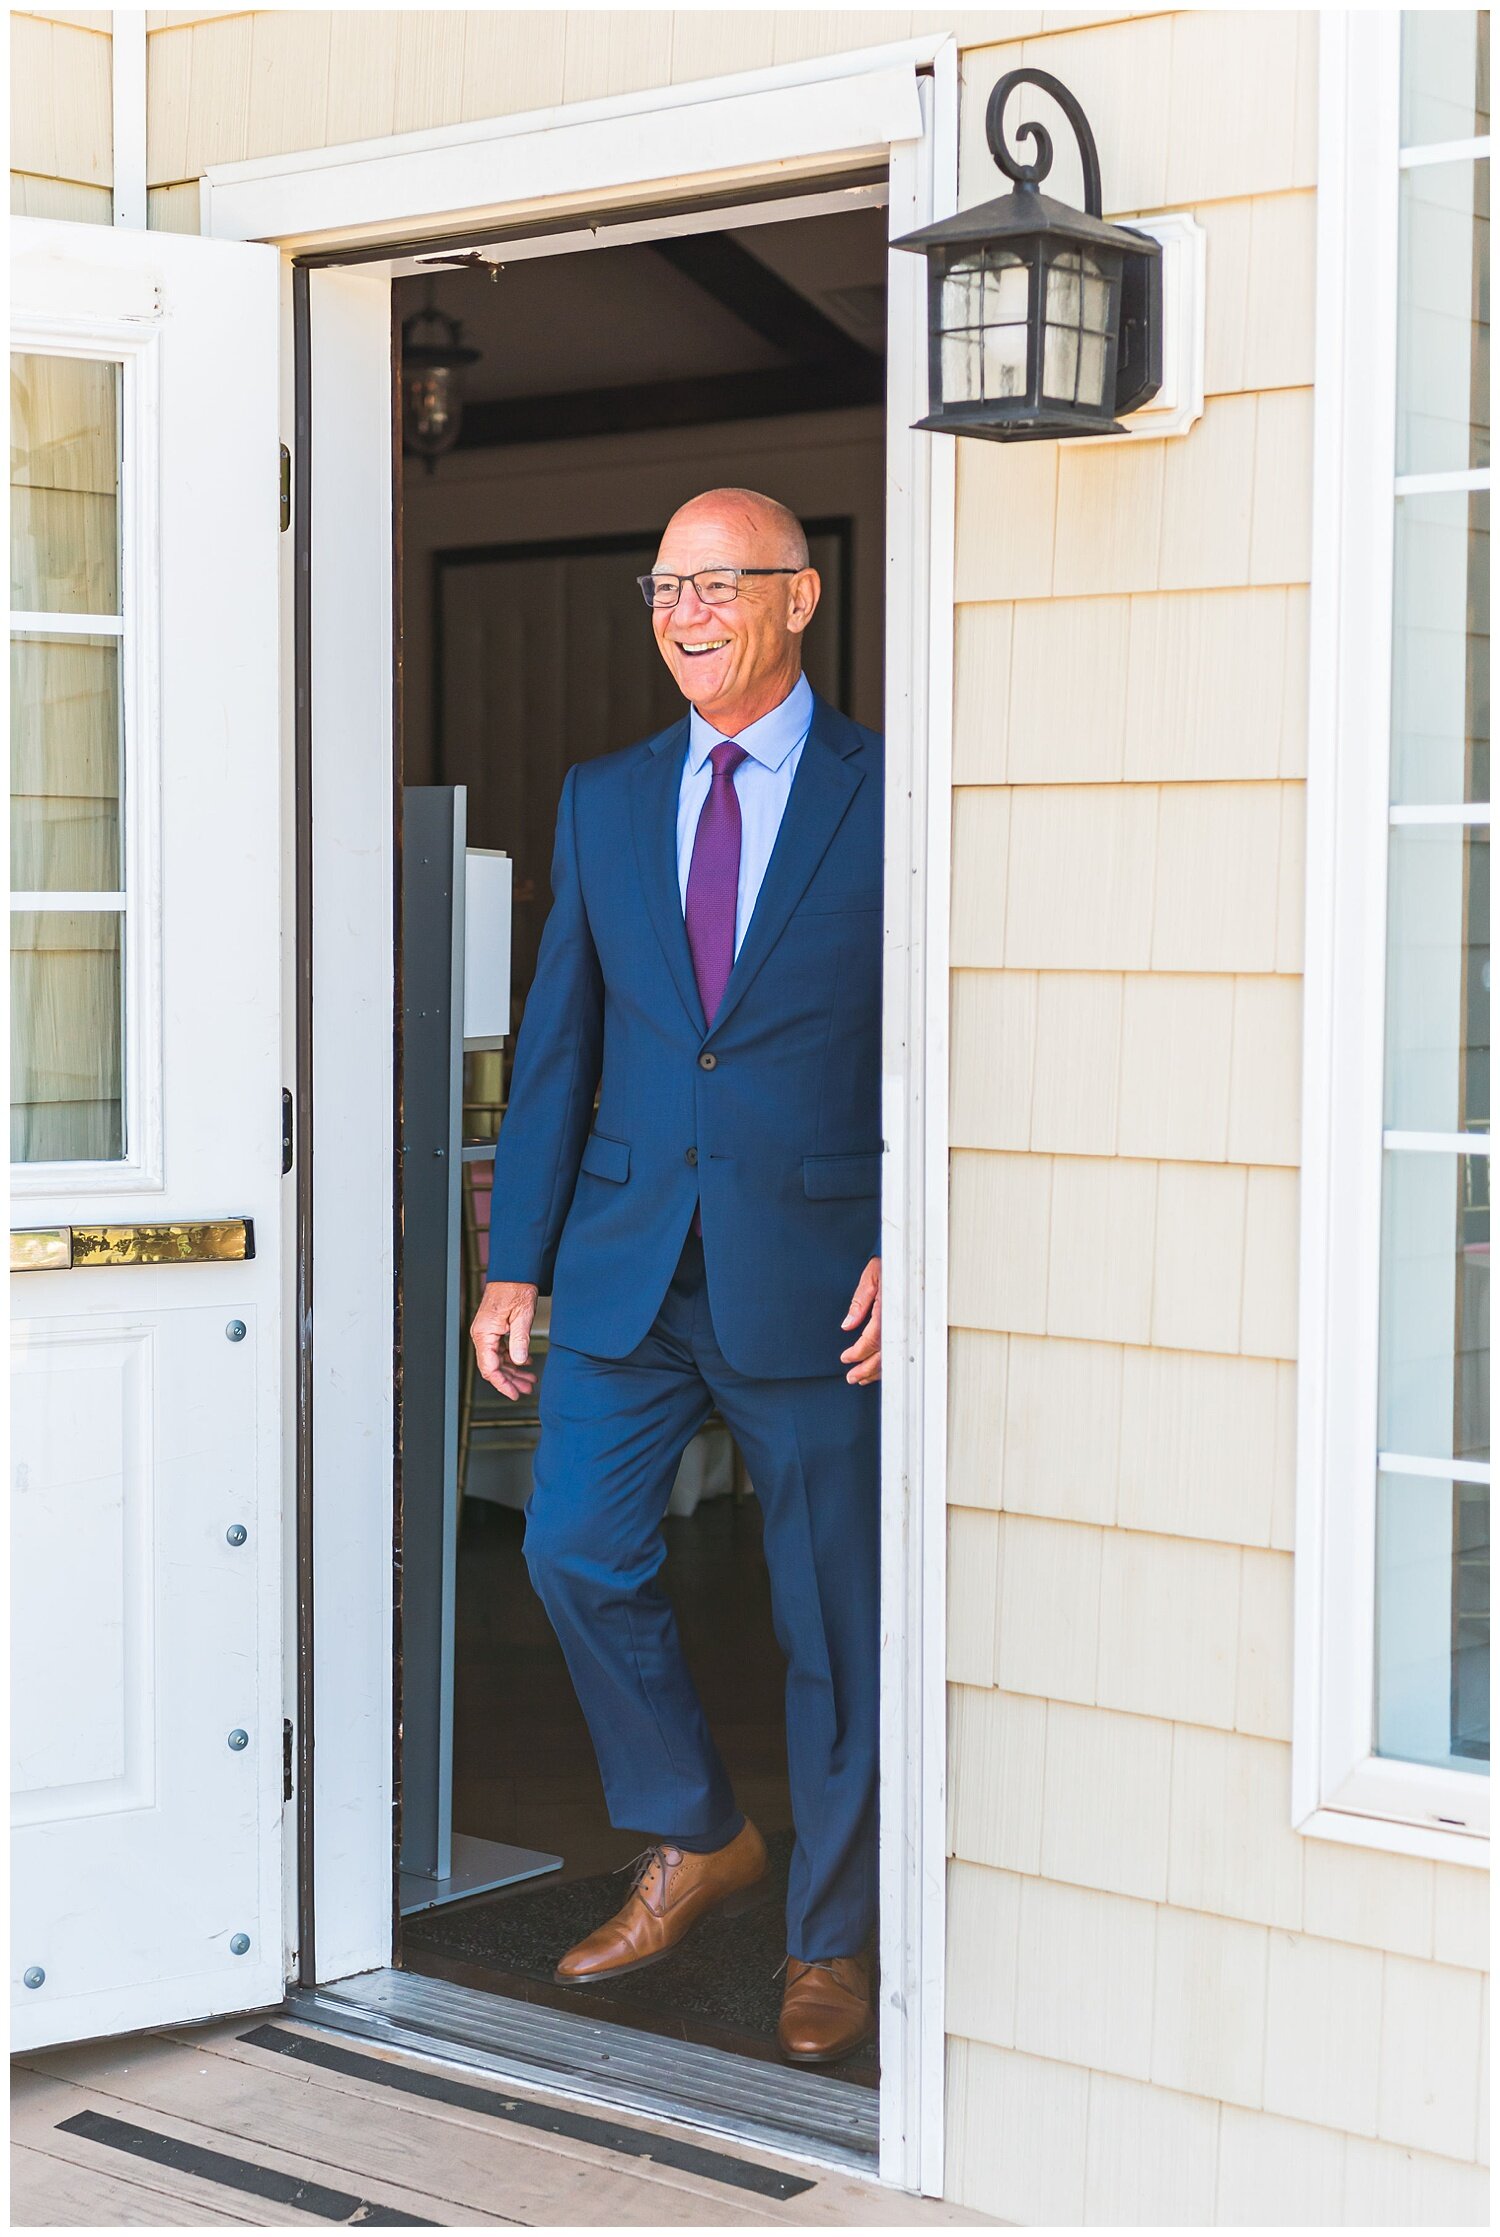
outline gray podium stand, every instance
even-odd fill
[[[508,1019],[508,884],[497,874],[505,858],[466,855],[466,792],[462,787],[406,787],[403,802],[403,1043],[402,1047],[403,1295],[401,1396],[402,1630],[402,1837],[399,1908],[408,1915],[559,1869],[562,1858],[453,1832],[452,1762],[458,1501],[457,1478],[458,1369],[462,1327],[460,1265],[463,1047],[498,1045]],[[465,945],[493,968],[475,972],[474,1000],[465,1004]],[[496,918],[489,940],[472,920],[479,912]]]

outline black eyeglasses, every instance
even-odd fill
[[[699,600],[710,607],[729,603],[737,596],[740,579],[747,576],[766,576],[805,571],[795,567],[727,568],[708,569],[686,576],[652,572],[636,578],[647,606],[653,609],[671,609],[678,603],[683,585],[691,581]]]

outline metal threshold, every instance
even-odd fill
[[[668,2120],[871,2177],[877,2171],[878,2093],[861,2086],[536,2005],[400,1970],[383,1968],[312,1988],[288,1985],[285,2008],[299,2020],[373,2040],[388,2048],[474,2069],[512,2083]]]

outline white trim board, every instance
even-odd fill
[[[741,177],[764,188],[775,181],[885,159],[891,146],[922,134],[915,79],[946,43],[934,37],[774,69],[296,154],[210,168],[202,182],[202,227],[218,236],[306,244],[335,237],[345,245],[424,228],[469,229],[505,215],[532,217],[592,200],[639,201],[649,188],[720,185]]]
[[[112,204],[114,225],[140,229],[147,227],[147,20],[145,11],[114,9],[111,13],[112,160],[113,178]]]
[[[391,326],[389,283],[335,269],[310,274],[313,487],[310,511],[313,626],[311,651],[313,888],[311,996],[313,1032],[313,1396],[315,1945],[320,1977],[331,1979],[390,1963],[393,1925],[393,1478],[395,801],[393,796]]]
[[[949,949],[956,450],[953,442],[912,432],[926,401],[927,277],[924,262],[898,250],[890,255],[887,422],[886,911],[882,1126],[888,1147],[883,1207],[881,1820],[881,2177],[909,2189],[940,2194],[944,2151],[946,1791],[946,1515]],[[922,91],[926,135],[919,145],[891,149],[891,238],[953,212],[957,200],[958,50],[949,45]]]
[[[390,1168],[393,834],[389,744],[389,279],[369,265],[310,273],[314,416],[312,439],[315,1130],[338,1154],[319,1163],[315,1200],[316,1685],[321,1730],[315,1772],[317,1961],[324,1980],[386,1964],[391,1956],[390,1387],[391,1241],[385,1218]],[[925,400],[925,286],[919,261],[891,256],[887,602],[887,994],[883,1064],[888,1158],[883,1436],[881,2176],[893,2185],[941,2194],[943,2057],[947,954],[954,448],[909,428]],[[936,39],[530,117],[224,169],[205,182],[205,230],[319,246],[400,244],[439,213],[472,234],[496,216],[541,223],[560,205],[629,207],[665,180],[688,203],[743,178],[747,206],[792,177],[889,162],[891,233],[951,212],[957,201],[958,79],[955,43]],[[566,235],[516,242],[514,253],[561,253]]]

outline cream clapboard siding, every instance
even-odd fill
[[[196,178],[211,164],[580,101],[908,36],[914,19],[909,11],[746,13],[477,9],[469,10],[275,10],[149,16],[148,180],[154,186]]]
[[[10,21],[11,103],[11,208],[15,214],[110,224],[112,217],[111,35],[109,11],[28,10],[12,13]]]
[[[1112,215],[1190,207],[1208,235],[1207,410],[1186,439],[1121,447],[959,445],[953,935],[948,2189],[955,2198],[1018,2222],[1460,2223],[1483,2216],[1487,1907],[1481,1874],[1295,1837],[1288,1814],[1300,955],[1316,161],[1316,23],[1311,11],[815,12],[173,10],[148,16],[150,223],[192,231],[205,165],[727,73],[944,27],[964,46],[963,200],[998,191],[982,136],[983,101],[1000,70],[1024,59],[1059,72],[1091,115]],[[15,27],[18,199],[108,194],[109,96],[103,17],[56,13]],[[1052,185],[1077,199],[1077,162],[1062,135]]]
[[[1135,446],[960,444],[953,900],[948,2184],[952,2197],[1022,2223],[1473,2222],[1484,2215],[1485,1876],[1296,1836],[1289,1821],[1299,1051],[1314,294],[1316,44],[1312,15],[1202,11],[1055,32],[964,55],[963,200],[993,192],[982,104],[999,72],[1023,60],[1053,70],[1080,95],[1095,130],[1111,214],[1189,207],[1207,232],[1207,408],[1187,438]]]

